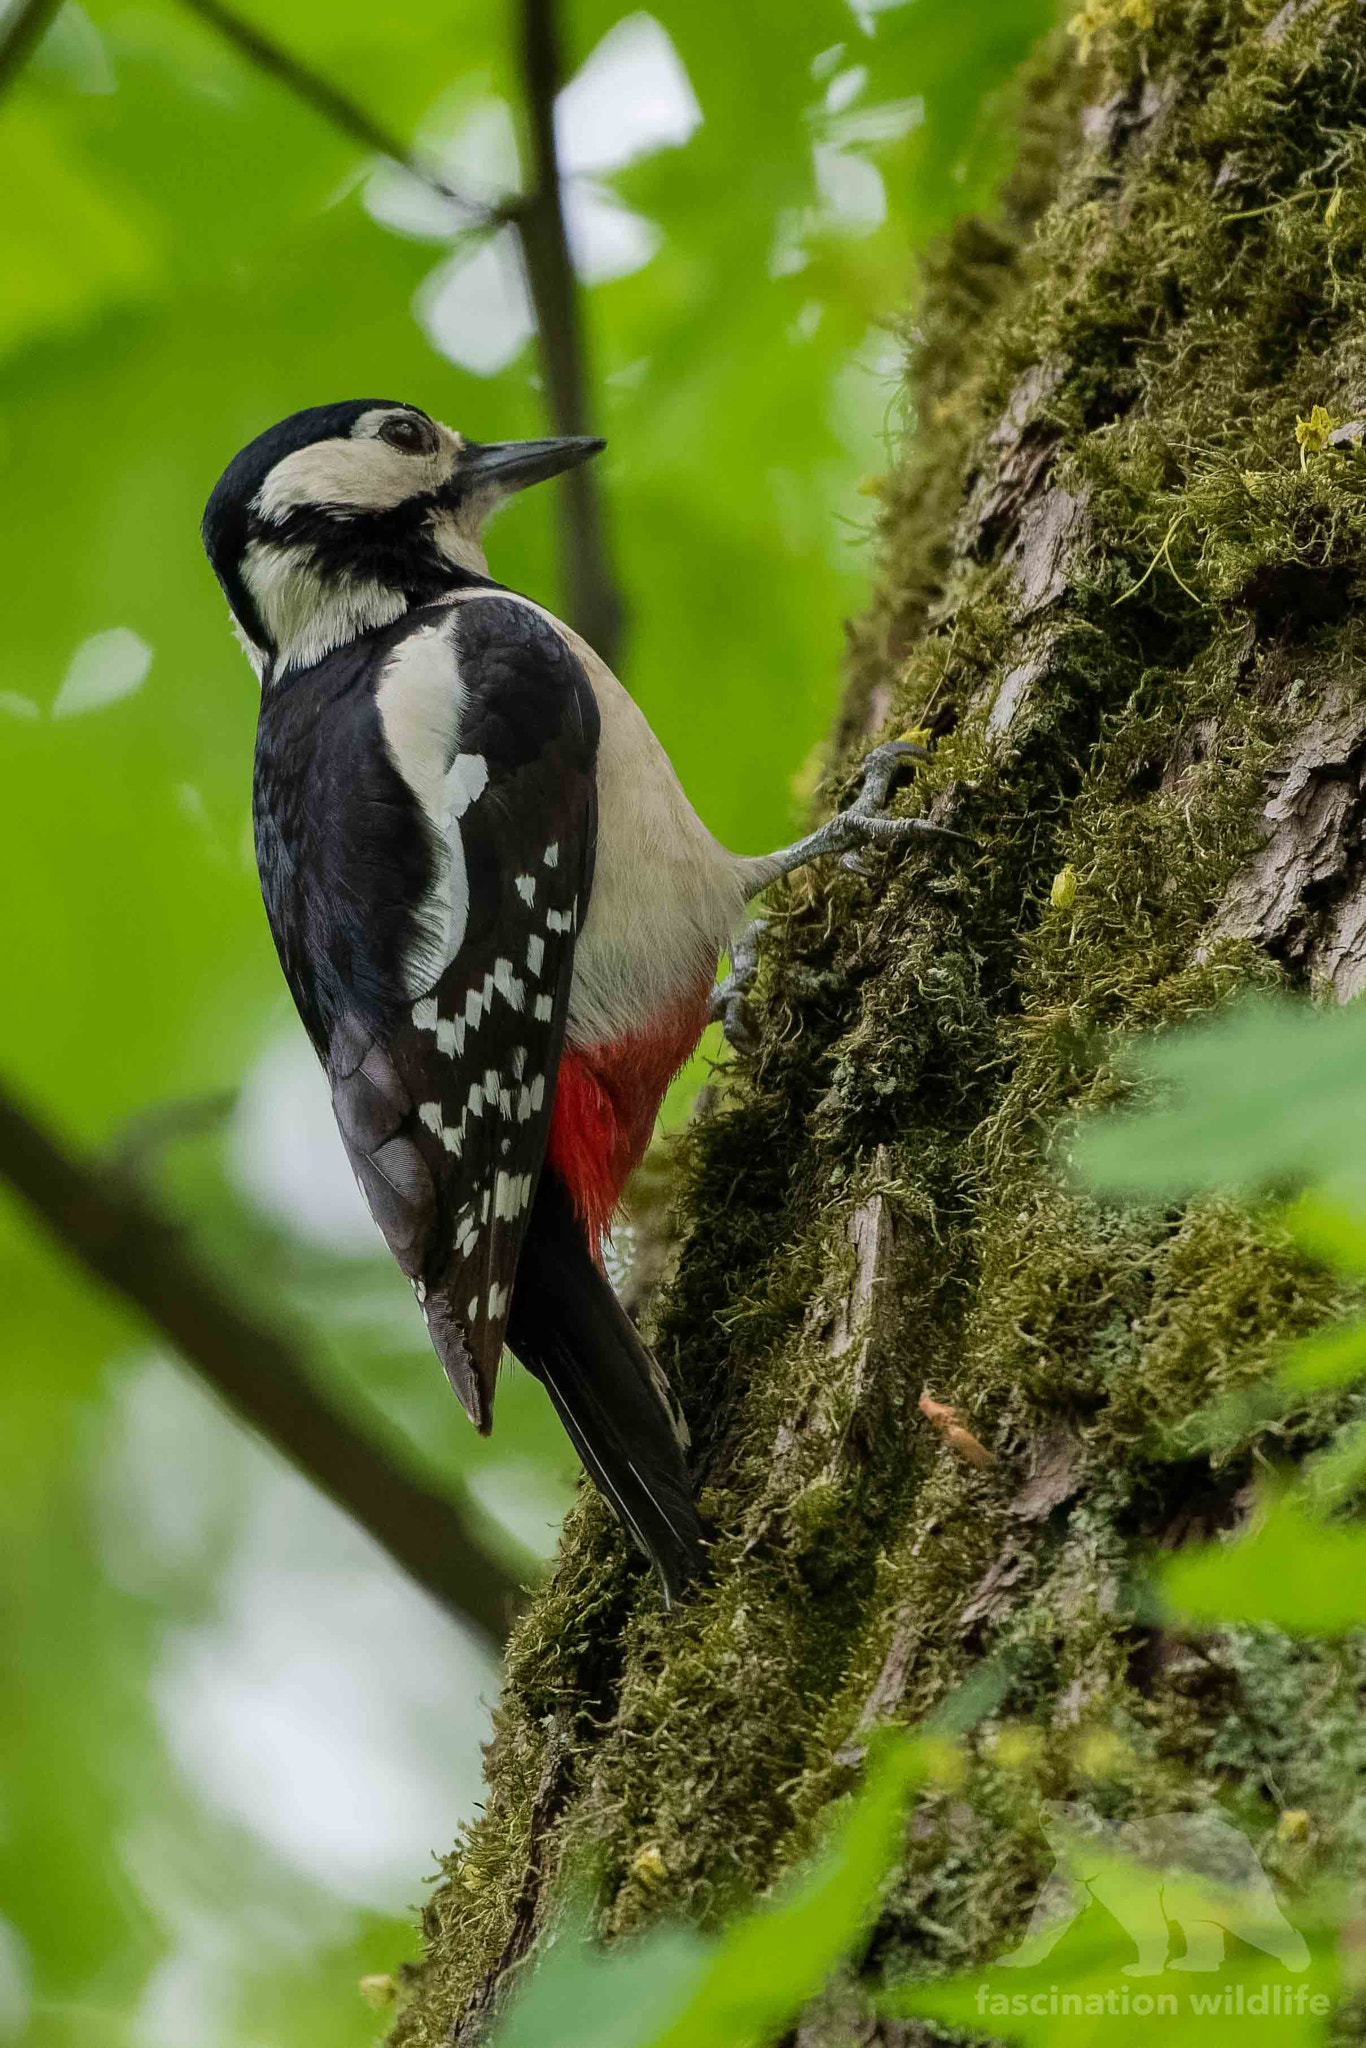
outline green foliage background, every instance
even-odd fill
[[[70,1138],[107,1146],[149,1105],[235,1088],[294,1027],[257,902],[246,827],[255,692],[197,545],[202,500],[224,462],[254,431],[298,405],[362,394],[411,398],[478,436],[543,429],[533,348],[484,377],[442,358],[413,309],[452,237],[394,232],[366,209],[372,165],[169,0],[66,7],[0,108],[0,437],[7,666],[0,680],[7,977],[6,1074]],[[410,1950],[402,1879],[356,1847],[430,1796],[430,1847],[443,1849],[477,1793],[477,1744],[495,1675],[347,1529],[150,1351],[146,1334],[78,1279],[7,1200],[0,1214],[2,1692],[0,1696],[0,2030],[39,2045],[363,2043],[377,2028],[354,1986]],[[1003,167],[997,94],[1052,13],[1040,0],[723,8],[708,0],[657,7],[703,116],[686,145],[645,150],[610,179],[617,200],[658,226],[654,259],[586,294],[612,527],[633,619],[624,669],[712,828],[746,850],[786,836],[837,694],[843,615],[862,601],[867,474],[898,387],[883,322],[905,306],[912,251],[990,194]],[[431,1470],[472,1480],[506,1541],[548,1546],[575,1467],[527,1381],[509,1381],[492,1445],[466,1431],[420,1342],[405,1291],[382,1261],[312,1245],[251,1202],[230,1170],[234,1134],[217,1129],[157,1154],[160,1183],[223,1266],[305,1334],[319,1368],[382,1406]],[[510,11],[490,5],[284,0],[258,19],[391,126],[435,152],[516,90]],[[541,596],[554,593],[552,505],[523,504],[493,536],[494,573]],[[587,0],[562,17],[570,68],[585,62],[621,16]],[[832,150],[865,198],[861,220],[827,204]],[[335,1774],[291,1781],[301,1727]]]

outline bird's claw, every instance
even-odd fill
[[[876,815],[884,809],[893,783],[901,767],[908,762],[928,760],[928,754],[924,747],[913,741],[898,740],[884,743],[873,749],[862,762],[862,782],[859,795],[849,808],[853,814]]]
[[[743,1053],[753,1049],[755,1035],[746,1000],[757,970],[759,945],[766,923],[765,919],[755,919],[730,948],[730,973],[712,988],[708,1008],[708,1021],[720,1023],[725,1037],[733,1050]]]
[[[891,788],[901,768],[908,762],[928,760],[927,750],[918,743],[904,740],[887,742],[873,749],[863,760],[861,791],[854,801],[830,823],[832,834],[846,838],[850,848],[841,854],[840,866],[858,874],[867,872],[855,849],[876,842],[908,842],[919,837],[934,837],[970,844],[966,836],[924,819],[888,819],[884,814]]]

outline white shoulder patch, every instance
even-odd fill
[[[453,642],[453,620],[449,615],[410,632],[390,656],[377,683],[375,698],[385,742],[394,765],[430,820],[442,860],[423,908],[422,921],[430,935],[407,962],[408,989],[415,997],[429,989],[463,944],[469,912],[468,877],[460,833],[460,820],[488,785],[488,768],[484,756],[460,752],[460,729],[466,698]]]
[[[459,752],[458,737],[465,697],[453,644],[449,619],[421,626],[405,636],[387,660],[376,687],[375,699],[387,747],[395,766],[439,832],[443,827],[443,789],[448,765]]]

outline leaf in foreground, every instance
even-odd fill
[[[1366,1626],[1366,1529],[1326,1522],[1311,1515],[1297,1489],[1273,1500],[1252,1533],[1236,1541],[1201,1545],[1173,1557],[1162,1570],[1161,1586],[1178,1622],[1214,1624],[1231,1621],[1270,1625],[1296,1636],[1337,1636]]]
[[[496,2038],[496,2048],[753,2048],[781,2032],[817,1992],[872,1923],[883,1879],[900,1847],[907,1797],[926,1771],[921,1745],[898,1740],[876,1749],[867,1781],[825,1852],[773,1901],[740,1918],[724,1935],[712,1941],[678,1928],[662,1929],[634,1946],[605,1954],[589,1945],[581,1928],[563,1931]]]
[[[1172,1106],[1099,1118],[1077,1135],[1076,1160],[1082,1174],[1105,1193],[1174,1200],[1207,1189],[1250,1192],[1281,1181],[1359,1177],[1366,1150],[1366,1003],[1324,1012],[1290,1001],[1257,1000],[1239,1005],[1215,1022],[1129,1047],[1124,1068],[1137,1081],[1166,1085],[1177,1096]]]
[[[1339,1978],[1328,1923],[1316,1908],[1312,1928],[1293,1925],[1260,1887],[1245,1891],[1246,1918],[1224,1889],[1181,1872],[1159,1870],[1090,1849],[1082,1895],[1092,1899],[1052,1949],[1026,1969],[1001,1962],[944,1979],[901,1984],[878,1999],[879,2012],[900,2018],[923,2018],[1029,2048],[1188,2048],[1313,2048],[1326,2041]],[[1126,1929],[1169,1940],[1172,1921],[1182,1927],[1185,1951],[1150,1972],[1135,1961],[1137,1942]],[[1268,1922],[1284,1953],[1264,1954],[1250,1944],[1256,1931],[1266,1938]],[[1197,1940],[1219,1960],[1214,1967],[1195,1967]]]

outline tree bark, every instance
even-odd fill
[[[1138,1610],[1137,1572],[1152,1549],[1237,1525],[1265,1422],[1217,1462],[1182,1443],[1182,1422],[1210,1399],[1261,1374],[1279,1344],[1332,1311],[1333,1290],[1262,1221],[1215,1202],[1160,1216],[1103,1210],[1069,1184],[1057,1120],[1115,1097],[1114,1035],[1196,1017],[1244,986],[1318,983],[1345,997],[1366,980],[1361,612],[1366,466],[1346,425],[1366,414],[1366,25],[1360,5],[1087,0],[1088,52],[1050,50],[1022,81],[1020,161],[996,221],[967,221],[927,267],[906,339],[915,427],[884,490],[878,587],[855,632],[829,796],[874,739],[928,725],[938,743],[903,803],[972,836],[970,853],[918,852],[794,879],[773,907],[754,1004],[758,1040],[684,1144],[681,1261],[657,1313],[658,1348],[687,1399],[704,1507],[717,1526],[714,1583],[669,1616],[597,1499],[580,1497],[555,1576],[515,1633],[488,1769],[488,1807],[450,1859],[393,2040],[409,2048],[478,2041],[544,1923],[559,1872],[591,1855],[604,1937],[671,1915],[722,1916],[809,1848],[881,1722],[914,1722],[976,1671],[995,1680],[958,1783],[923,1802],[863,1970],[949,1968],[995,1953],[1025,1921],[1051,1861],[1035,1820],[1043,1796],[1122,1816],[1197,1807],[1223,1792],[1266,1819],[1266,1868],[1331,1838],[1347,1799],[1362,1651],[1238,1635],[1176,1641]],[[913,2037],[858,2021],[852,1976],[802,2022],[799,2048]],[[1277,1426],[1292,1452],[1332,1427],[1326,1408]],[[1311,1817],[1282,1849],[1274,1821],[1288,1807]]]

